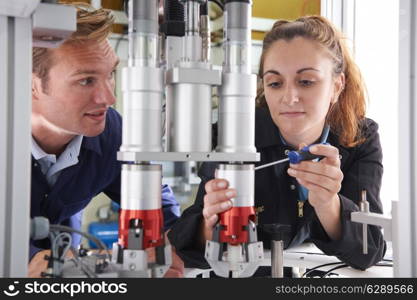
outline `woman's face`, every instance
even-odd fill
[[[330,54],[317,43],[307,39],[298,37],[289,41],[281,40],[274,42],[265,55],[264,64],[263,85],[267,104],[274,122],[279,128],[281,133],[288,143],[297,146],[301,143],[311,144],[319,137],[322,131],[327,113],[331,104],[336,101],[344,82],[344,76],[340,75],[335,78],[333,74],[333,64]]]

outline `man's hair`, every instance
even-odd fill
[[[106,39],[110,33],[114,22],[114,18],[110,11],[105,9],[95,9],[87,3],[72,3],[71,5],[76,7],[77,11],[77,29],[60,47],[67,45],[79,45],[89,41],[95,41],[100,42]],[[45,92],[47,89],[49,76],[49,71],[55,62],[53,53],[54,49],[34,47],[32,49],[32,55],[33,61],[32,72],[41,79],[42,88]]]

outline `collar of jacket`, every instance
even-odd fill
[[[289,146],[283,143],[282,139],[281,139],[279,130],[273,121],[270,113],[268,107],[256,107],[255,124],[255,145],[259,152],[263,148],[274,146],[279,148],[279,152],[282,150],[283,157],[285,154],[285,150],[294,150]],[[349,152],[348,148],[341,146],[339,142],[338,136],[330,130],[327,141],[331,145],[338,148],[341,156],[341,166],[345,163],[349,155],[350,150]]]
[[[100,141],[100,137],[103,133],[99,135],[94,137],[84,137],[81,147],[94,152],[98,154],[98,155],[102,155],[102,150]]]
[[[90,150],[98,154],[98,155],[102,155],[102,139],[104,139],[108,138],[108,134],[109,124],[111,122],[110,115],[114,115],[115,112],[113,108],[109,108],[106,118],[106,123],[105,128],[102,133],[94,137],[88,137],[84,136],[81,148],[86,148],[84,149]]]

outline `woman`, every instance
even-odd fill
[[[381,260],[385,252],[385,243],[378,227],[368,226],[368,254],[362,254],[362,225],[350,221],[350,213],[358,210],[362,190],[366,190],[371,212],[383,213],[379,196],[382,174],[382,154],[376,122],[365,118],[365,87],[359,71],[351,57],[342,35],[324,17],[312,16],[290,21],[277,21],[264,39],[259,74],[261,81],[257,97],[255,145],[261,154],[259,165],[285,158],[286,151],[297,149],[304,145],[323,143],[310,148],[311,153],[324,156],[320,161],[304,161],[297,165],[281,164],[257,171],[255,178],[255,203],[258,225],[258,239],[263,240],[265,248],[269,246],[269,238],[263,229],[263,224],[279,223],[291,225],[291,232],[285,242],[285,247],[293,246],[308,240],[312,242],[326,254],[336,256],[342,261],[355,268],[365,269]],[[203,257],[205,240],[211,238],[212,230],[218,219],[218,214],[229,209],[232,204],[230,200],[236,195],[236,191],[228,188],[227,180],[213,179],[216,165],[208,163],[203,165],[199,172],[202,181],[194,205],[187,209],[173,228],[169,236],[172,243],[189,267],[207,267]]]

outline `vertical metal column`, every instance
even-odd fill
[[[0,277],[27,277],[30,207],[30,143],[31,89],[32,57],[31,53],[32,41],[32,29],[31,18],[18,18],[0,15],[0,231]]]
[[[399,167],[399,202],[395,206],[393,202],[393,220],[394,272],[394,277],[417,277],[417,222],[416,218],[417,214],[417,151],[417,123],[415,119],[417,115],[416,90],[416,86],[417,82],[416,78],[417,64],[416,54],[417,46],[417,30],[416,26],[417,8],[417,3],[413,0],[400,0],[399,65],[399,154],[400,158]]]

